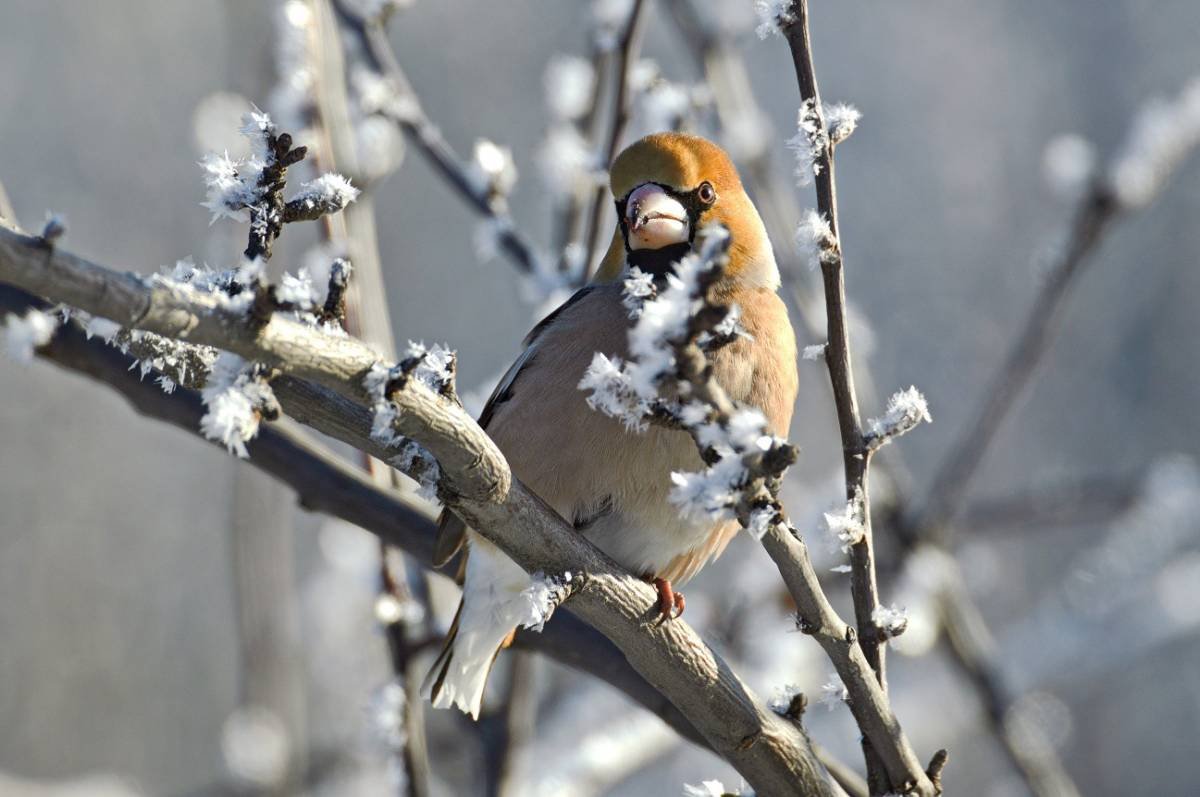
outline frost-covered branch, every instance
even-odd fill
[[[402,128],[408,138],[457,192],[480,213],[487,218],[499,246],[520,269],[530,275],[538,275],[547,269],[544,259],[517,228],[503,202],[497,202],[493,181],[479,178],[479,172],[456,154],[441,131],[425,112],[415,91],[391,48],[382,18],[363,18],[344,0],[332,0],[339,20],[360,42],[374,72],[377,111]]]
[[[327,174],[303,186],[299,195],[288,202],[283,197],[288,168],[305,159],[306,147],[293,147],[292,135],[279,132],[268,115],[257,110],[245,116],[242,132],[250,141],[252,151],[248,157],[235,160],[224,154],[210,153],[202,163],[206,173],[207,198],[204,204],[212,213],[213,222],[223,217],[250,223],[249,243],[244,254],[249,261],[270,259],[273,243],[287,222],[318,219],[323,215],[341,210],[358,196],[358,191],[344,178],[335,174]]]
[[[829,789],[802,733],[766,708],[684,622],[654,623],[658,602],[655,590],[625,571],[576,534],[512,476],[500,451],[458,404],[412,378],[388,396],[397,409],[393,431],[417,441],[437,459],[442,473],[437,494],[462,517],[530,572],[580,572],[580,586],[570,602],[572,611],[614,641],[636,670],[677,706],[713,747],[761,792],[786,793],[800,786],[819,795]],[[0,229],[0,280],[123,325],[222,349],[273,368],[295,380],[276,378],[276,396],[281,385],[304,379],[335,393],[341,402],[318,401],[298,409],[299,418],[336,435],[346,421],[338,406],[365,407],[370,399],[363,380],[381,361],[365,344],[275,312],[262,324],[249,324],[245,309],[230,305],[229,299],[161,276],[147,278],[117,273],[55,248],[49,255],[39,239]],[[349,441],[386,460],[395,456],[395,451],[352,434]]]
[[[827,335],[824,357],[830,376],[839,423],[847,499],[859,505],[857,534],[850,544],[852,594],[858,633],[865,654],[884,692],[887,687],[884,645],[888,634],[881,633],[877,620],[881,603],[878,592],[867,473],[873,452],[885,441],[911,428],[928,416],[923,399],[894,397],[884,420],[869,432],[865,432],[860,417],[850,349],[842,248],[840,243],[834,163],[835,145],[852,131],[858,120],[857,113],[845,106],[828,107],[822,104],[815,73],[808,23],[809,17],[807,0],[773,1],[758,4],[763,18],[760,35],[776,27],[789,44],[801,97],[798,136],[790,142],[797,155],[797,175],[801,183],[816,182],[817,215],[809,217],[807,233],[802,225],[801,237],[807,237],[818,261],[824,283]],[[902,785],[880,760],[881,750],[866,738],[864,752],[872,793],[898,790]],[[928,778],[921,777],[921,790],[933,790]]]
[[[1046,271],[1041,288],[1017,339],[987,388],[975,417],[964,427],[935,473],[925,505],[902,522],[902,530],[909,538],[930,537],[946,543],[952,534],[951,526],[962,505],[981,462],[1000,429],[1037,370],[1059,328],[1067,298],[1105,236],[1122,217],[1145,206],[1156,196],[1179,166],[1200,144],[1200,78],[1195,78],[1173,101],[1154,99],[1135,116],[1125,141],[1110,165],[1083,176],[1085,191],[1080,195],[1071,222]]]
[[[738,332],[735,309],[720,303],[713,290],[725,268],[730,239],[726,230],[707,228],[697,237],[697,251],[682,258],[664,284],[657,284],[634,272],[625,283],[625,301],[636,320],[629,333],[630,361],[622,363],[598,353],[580,384],[592,408],[619,419],[635,431],[655,422],[689,432],[708,467],[699,474],[673,474],[672,500],[686,513],[700,513],[713,518],[734,517],[763,544],[776,563],[798,607],[800,629],[814,636],[834,664],[850,695],[849,705],[864,735],[879,752],[888,777],[897,784],[913,784],[919,794],[933,794],[932,786],[897,721],[859,643],[860,635],[840,619],[824,594],[801,537],[788,520],[777,493],[784,472],[795,459],[794,448],[769,433],[761,412],[736,405],[714,379],[704,350],[727,344]],[[872,618],[869,633],[877,644],[900,631],[890,617]],[[862,510],[856,510],[854,543],[861,542]]]

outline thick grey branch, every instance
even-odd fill
[[[499,450],[459,406],[412,381],[394,394],[398,432],[417,441],[437,457],[448,480],[442,485],[449,506],[530,572],[584,572],[583,584],[571,601],[571,610],[614,642],[640,674],[671,701],[721,754],[762,794],[830,793],[822,771],[800,729],[767,709],[683,621],[657,623],[657,593],[571,531],[567,524],[512,476]],[[378,359],[368,347],[354,339],[334,337],[276,313],[263,325],[251,327],[240,313],[230,310],[219,298],[165,281],[120,274],[41,243],[38,239],[0,229],[0,280],[126,325],[218,347],[335,391],[347,402],[360,406],[367,400],[362,379]],[[350,422],[328,401],[305,409],[325,422],[325,432],[345,431]],[[385,460],[396,453],[376,444],[364,445],[360,428],[348,441]],[[277,379],[276,396],[289,412],[288,389],[303,383]]]

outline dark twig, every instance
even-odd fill
[[[834,143],[827,133],[814,67],[808,24],[808,0],[795,0],[786,18],[780,20],[782,30],[788,41],[800,90],[803,113],[809,114],[814,128],[809,137],[815,158],[814,167],[818,211],[829,227],[832,239],[822,246],[821,269],[824,283],[827,324],[827,341],[824,358],[830,374],[841,436],[847,501],[860,512],[861,536],[850,546],[851,588],[860,644],[883,689],[887,688],[884,640],[873,617],[880,604],[875,565],[868,484],[868,470],[872,452],[863,431],[855,388],[847,321],[842,249],[840,243],[834,163]],[[903,784],[891,782],[869,740],[865,738],[863,743],[871,794],[881,794],[898,788]]]
[[[495,779],[497,797],[517,797],[523,793],[522,772],[523,758],[535,734],[537,715],[537,692],[534,676],[535,662],[527,654],[517,653],[510,664],[508,691],[504,713],[504,741],[499,762],[499,770]]]
[[[431,638],[430,606],[415,593],[426,594],[423,583],[410,584],[402,557],[383,541],[379,548],[379,590],[376,617],[383,627],[393,673],[406,694],[400,721],[404,725],[399,748],[390,753],[404,773],[405,797],[425,797],[430,793],[431,767],[427,752],[423,702],[420,695],[417,653],[421,648],[414,640]],[[356,279],[351,283],[348,265],[340,258],[333,263],[323,315],[335,315],[350,334],[372,342],[390,358],[395,356],[394,334],[386,301],[387,294],[375,229],[374,205],[369,196],[356,204],[356,215],[346,215],[341,230],[329,224],[322,228],[326,242],[347,247],[356,255]],[[354,173],[361,173],[346,89],[346,64],[339,18],[329,2],[317,3],[318,45],[313,50],[317,78],[315,123],[328,147],[318,154],[334,170],[344,166]],[[370,477],[381,486],[400,486],[399,474],[378,460],[362,454],[361,460]]]
[[[346,297],[351,271],[350,264],[343,258],[336,258],[331,266],[327,295],[319,317],[325,321],[332,321],[344,326],[346,316]]]
[[[249,207],[250,219],[249,241],[244,255],[249,259],[261,258],[265,261],[271,257],[273,242],[280,234],[287,219],[287,206],[282,195],[286,183],[287,169],[302,160],[306,154],[306,147],[292,147],[292,136],[287,133],[277,134],[273,128],[265,132],[268,159],[258,183],[263,192],[262,199]],[[312,218],[318,218],[326,211],[323,210]]]
[[[598,151],[602,117],[600,111],[601,100],[612,72],[610,65],[614,57],[611,48],[602,47],[593,42],[591,58],[591,67],[594,78],[589,109],[583,117],[573,122],[577,131],[589,145],[589,151]],[[556,243],[559,254],[559,270],[563,273],[570,273],[578,264],[572,261],[571,254],[576,248],[581,234],[586,234],[586,230],[581,228],[585,221],[584,215],[588,210],[589,192],[573,186],[562,210]],[[584,263],[578,276],[580,282],[586,281],[588,264]]]
[[[612,381],[606,368],[588,375],[588,387],[606,397],[597,407],[628,422],[658,422],[660,414],[668,419],[671,427],[689,431],[707,465],[732,457],[737,461],[739,477],[716,492],[731,496],[719,507],[704,503],[705,511],[730,511],[740,523],[763,541],[797,605],[801,630],[813,636],[829,657],[847,689],[849,706],[866,740],[877,750],[884,779],[923,795],[933,795],[933,787],[887,701],[886,695],[858,642],[858,633],[839,618],[821,588],[803,540],[788,520],[778,496],[782,474],[795,458],[795,449],[782,440],[774,440],[766,449],[729,436],[730,422],[739,409],[716,380],[704,352],[728,317],[729,307],[722,305],[717,287],[727,262],[730,239],[727,230],[707,229],[697,239],[696,262],[686,271],[694,276],[667,291],[685,291],[694,307],[684,330],[660,335],[654,345],[669,348],[675,364],[674,371],[658,374],[653,385],[658,396],[626,394],[625,380]],[[688,414],[668,397],[688,395]],[[724,435],[719,452],[711,442],[714,435]],[[658,301],[657,291],[647,301]],[[881,629],[872,632],[883,638]]]
[[[612,116],[609,137],[602,155],[605,168],[609,167],[615,157],[631,115],[630,86],[630,71],[637,58],[648,4],[647,0],[634,0],[629,17],[619,42],[616,68]],[[590,273],[600,240],[600,230],[604,211],[607,206],[608,186],[602,183],[594,190],[585,243],[584,274]]]
[[[333,0],[333,6],[342,25],[360,40],[371,65],[390,85],[396,97],[393,107],[382,111],[404,131],[408,138],[455,190],[480,213],[488,217],[496,224],[501,248],[520,269],[527,273],[535,273],[538,269],[536,250],[518,230],[503,204],[496,202],[487,185],[474,177],[471,170],[454,151],[438,127],[426,114],[415,91],[392,50],[382,20],[361,18],[344,0]]]
[[[955,524],[972,533],[1008,529],[1018,533],[1068,525],[1098,522],[1120,515],[1134,504],[1141,490],[1142,478],[1135,475],[1124,476],[1109,475],[1067,479],[1001,495],[980,498],[965,504]]]
[[[1034,795],[1041,797],[1078,797],[1080,792],[1063,766],[1053,746],[1037,728],[1017,726],[1012,720],[1010,709],[1015,701],[1006,686],[1004,677],[997,663],[992,638],[978,609],[962,587],[960,578],[957,584],[946,591],[940,602],[951,658],[979,697],[988,727],[1002,743],[1001,747],[1015,771],[1019,773]],[[932,776],[936,758],[930,768]]]
[[[440,463],[439,493],[456,513],[528,571],[586,573],[570,602],[571,609],[610,637],[634,666],[701,728],[709,742],[759,791],[785,793],[798,787],[825,795],[829,787],[804,735],[771,712],[683,620],[647,625],[646,619],[659,604],[656,590],[628,573],[577,534],[513,476],[500,451],[460,407],[420,384],[412,384],[382,400],[376,376],[391,367],[360,340],[333,335],[276,313],[264,328],[249,328],[242,312],[223,298],[203,291],[187,290],[168,278],[142,279],[99,266],[58,248],[48,255],[35,239],[0,229],[0,279],[121,324],[220,348],[323,386],[325,399],[291,405],[278,379],[277,397],[290,415],[369,453],[398,462],[397,450],[375,440],[362,427],[345,425],[368,400],[378,407],[377,418],[387,432],[416,441]]]
[[[1078,209],[1061,256],[1050,269],[1019,337],[985,392],[979,411],[943,459],[929,489],[926,504],[919,514],[904,523],[907,534],[933,538],[945,544],[952,534],[950,525],[960,508],[977,469],[1002,425],[1031,379],[1047,351],[1061,320],[1063,307],[1075,280],[1102,239],[1103,234],[1119,216],[1120,206],[1104,184],[1097,181]]]

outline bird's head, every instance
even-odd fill
[[[711,223],[724,224],[731,233],[731,250],[725,278],[757,287],[778,288],[779,275],[763,222],[744,189],[730,158],[720,147],[701,137],[679,133],[657,133],[641,139],[624,150],[611,165],[611,187],[619,220],[612,244],[595,279],[599,282],[618,279],[627,262],[653,274],[664,274],[691,249],[698,230]]]

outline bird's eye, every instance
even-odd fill
[[[714,188],[711,183],[705,181],[698,187],[698,197],[700,201],[707,205],[713,204],[716,199],[716,193]]]

